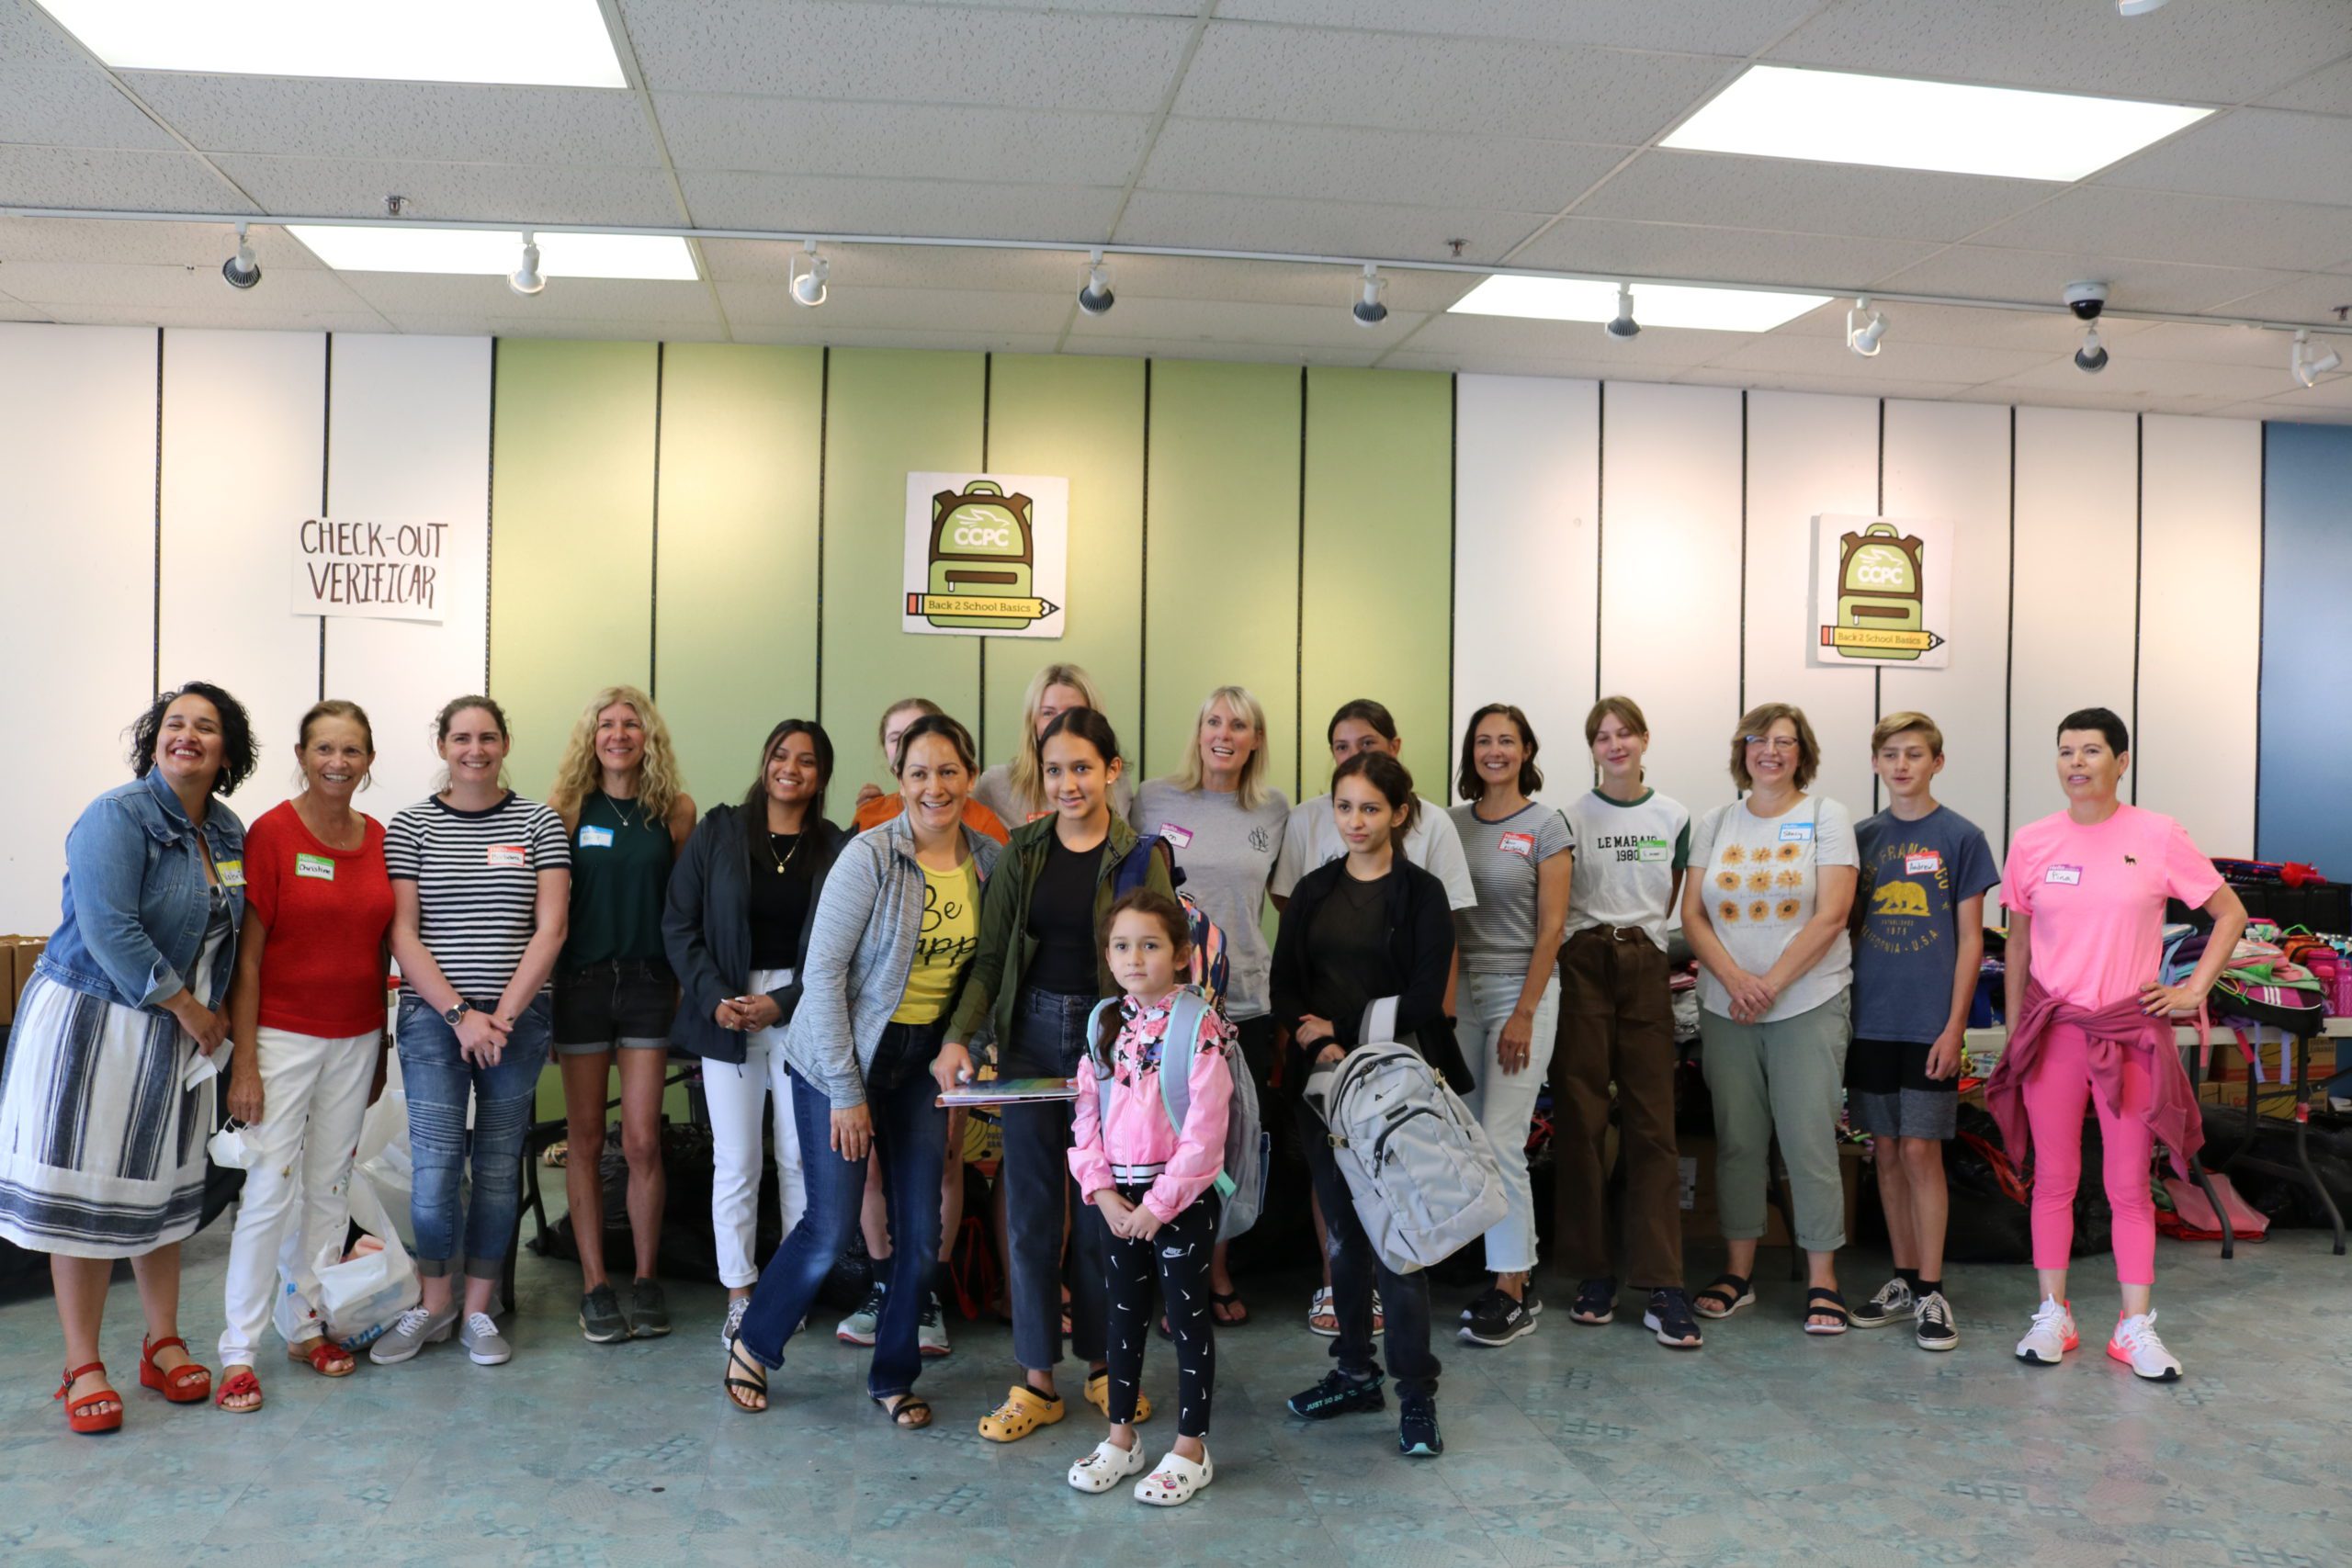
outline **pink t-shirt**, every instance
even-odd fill
[[[2131,997],[2158,978],[2165,900],[2175,897],[2192,908],[2202,907],[2223,881],[2176,819],[2123,803],[2105,822],[2085,827],[2063,811],[2027,825],[2016,832],[2005,866],[2004,904],[2030,917],[2030,960],[2031,976],[2054,997],[2093,1011]]]

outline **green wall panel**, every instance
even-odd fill
[[[770,728],[784,717],[814,716],[817,699],[818,524],[824,378],[823,350],[811,347],[675,344],[664,350],[660,456],[655,694],[669,723],[688,784],[702,807],[738,795],[752,779],[759,745]],[[854,789],[832,795],[828,810],[842,821]]]
[[[987,464],[998,471],[1068,476],[1070,500],[1066,634],[1058,639],[989,638],[983,653],[986,746],[992,761],[1007,758],[1020,739],[1020,703],[1030,678],[1046,662],[1076,662],[1100,683],[1122,747],[1133,753],[1141,745],[1144,415],[1145,363],[1138,359],[999,355],[992,359]]]
[[[490,653],[492,693],[507,711],[514,738],[510,768],[516,788],[542,798],[579,709],[600,685],[648,682],[651,652],[657,344],[503,338],[497,345],[494,389],[491,553]]]
[[[1156,360],[1151,367],[1147,582],[1152,607],[1145,637],[1146,773],[1170,773],[1192,739],[1194,717],[1205,693],[1221,683],[1243,683],[1254,692],[1268,711],[1271,781],[1296,799],[1298,605],[1301,371],[1294,367]]]
[[[1302,550],[1304,630],[1299,648],[1301,703],[1309,729],[1303,788],[1318,795],[1328,786],[1329,765],[1321,729],[1333,709],[1354,697],[1373,697],[1389,706],[1404,743],[1403,757],[1423,797],[1442,803],[1448,798],[1452,609],[1452,378],[1442,373],[1318,368],[1309,371],[1306,412],[1305,527]],[[1320,635],[1352,626],[1361,635]]]
[[[969,725],[978,726],[979,687],[978,638],[902,633],[906,476],[911,471],[979,469],[985,408],[983,355],[839,348],[831,354],[827,416],[820,717],[837,743],[837,787],[851,800],[860,780],[884,778],[871,737],[884,705],[907,694],[927,695]]]

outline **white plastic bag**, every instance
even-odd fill
[[[411,1202],[413,1180],[405,1095],[397,1052],[388,1061],[386,1090],[366,1112],[355,1153],[353,1186],[370,1185],[400,1239],[413,1247]]]
[[[382,1248],[339,1261],[322,1255],[316,1270],[329,1335],[349,1350],[359,1350],[382,1335],[401,1312],[418,1303],[422,1291],[413,1264],[371,1183],[355,1180],[349,1187],[351,1219],[363,1231],[379,1240]]]

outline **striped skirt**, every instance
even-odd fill
[[[197,1047],[174,1017],[120,1006],[35,975],[20,1001],[0,1082],[0,1235],[28,1250],[87,1258],[137,1257],[193,1234],[200,1218],[217,1078],[186,1089],[182,1079]]]

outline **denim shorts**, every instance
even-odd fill
[[[552,1039],[558,1055],[583,1055],[622,1047],[666,1049],[677,998],[677,984],[667,963],[658,960],[611,960],[560,973],[555,976]]]

